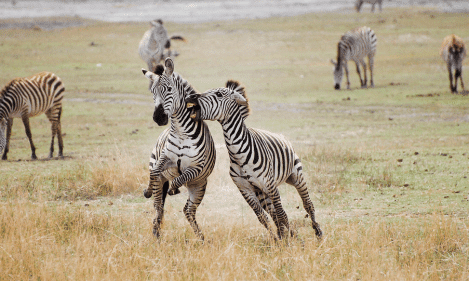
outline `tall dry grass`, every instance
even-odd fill
[[[299,231],[299,237],[280,242],[271,241],[266,233],[251,225],[252,220],[245,225],[227,221],[222,218],[203,224],[207,239],[204,243],[197,241],[189,226],[166,220],[162,237],[159,242],[151,236],[149,229],[150,222],[145,207],[116,202],[114,206],[107,207],[95,203],[87,207],[81,204],[32,203],[24,200],[0,205],[0,258],[2,270],[1,280],[181,280],[395,280],[467,280],[469,276],[469,247],[468,218],[460,219],[437,213],[428,216],[414,217],[354,219],[336,218],[323,223],[326,236],[321,242],[317,241],[310,226],[303,219],[294,222]]]

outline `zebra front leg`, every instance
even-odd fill
[[[360,83],[361,84],[361,88],[363,88],[367,86],[363,84],[365,83],[364,82],[361,75],[360,68],[359,66],[360,62],[354,61],[356,65],[356,70],[359,77]]]
[[[195,187],[193,186],[188,186],[189,197],[183,210],[184,213],[194,232],[198,237],[202,241],[204,241],[204,236],[199,227],[196,220],[196,214],[197,208],[200,204],[205,194],[207,182],[206,181],[200,186]]]
[[[30,127],[28,113],[23,113],[22,118],[22,119],[25,129],[26,134],[29,140],[32,152],[31,156],[32,160],[36,160],[37,159],[36,152],[35,154],[36,149],[33,142]]]
[[[198,176],[201,170],[193,167],[188,167],[190,168],[185,169],[180,176],[179,176],[172,180],[171,184],[171,188],[169,189],[168,194],[172,196],[173,195],[179,194],[180,192],[179,188],[186,183],[190,181]]]
[[[237,186],[242,195],[248,204],[252,209],[256,215],[259,221],[268,231],[272,239],[277,240],[277,238],[274,234],[269,224],[269,220],[256,196],[255,192],[250,188],[245,186],[246,182],[242,179],[238,177],[234,177],[233,180]],[[249,183],[246,184],[249,185]]]
[[[157,162],[155,163],[154,167],[150,172],[150,183],[148,188],[143,191],[145,198],[149,198],[151,197],[153,193],[152,186],[152,182],[156,182],[160,180],[161,175],[162,171],[166,170],[171,164],[172,162],[165,154],[161,155]]]
[[[344,68],[346,76],[347,84],[347,89],[350,89],[349,73],[348,68],[348,64],[346,61],[344,64]]]
[[[268,188],[268,195],[271,200],[273,205],[275,209],[275,214],[277,222],[278,220],[277,227],[277,232],[279,239],[283,238],[285,233],[290,233],[290,229],[288,217],[282,206],[278,188],[274,186],[272,186]]]
[[[295,161],[297,163],[294,168],[294,173],[292,173],[285,183],[287,183],[294,186],[299,194],[303,202],[303,206],[306,211],[310,217],[312,222],[312,226],[318,239],[321,239],[322,235],[322,232],[319,225],[315,219],[315,211],[313,203],[310,199],[307,187],[302,173],[302,169],[301,162]]]
[[[9,151],[9,146],[12,129],[13,122],[13,118],[9,118],[8,120],[7,118],[7,124],[6,141],[4,151],[2,156],[2,160],[7,160],[7,155]]]

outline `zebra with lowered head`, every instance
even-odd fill
[[[0,92],[0,154],[3,150],[2,160],[6,160],[9,149],[13,118],[21,118],[23,122],[28,139],[30,143],[32,153],[31,157],[33,160],[37,159],[35,146],[32,139],[29,118],[45,113],[51,123],[52,137],[49,154],[49,158],[53,157],[55,135],[57,136],[59,149],[58,156],[63,158],[63,143],[61,131],[61,127],[62,101],[65,88],[60,78],[53,73],[49,72],[42,72],[26,78],[16,78],[7,83]],[[6,128],[6,139],[5,136],[5,126]]]
[[[366,64],[364,58],[368,56],[368,65],[370,73],[370,86],[374,87],[373,75],[374,57],[377,45],[377,38],[373,30],[365,26],[363,27],[357,28],[347,32],[342,36],[338,44],[337,61],[331,60],[331,62],[334,66],[334,73],[335,89],[339,90],[343,75],[343,71],[345,71],[347,82],[347,89],[350,89],[349,73],[347,63],[349,60],[353,60],[356,64],[356,68],[361,84],[361,88],[367,88],[367,83]],[[361,63],[364,74],[364,78],[363,80],[360,71],[360,65]]]
[[[145,32],[139,44],[139,54],[142,60],[146,62],[149,70],[154,71],[156,66],[161,61],[168,57],[176,56],[179,54],[171,52],[171,40],[179,40],[186,41],[182,36],[176,36],[168,37],[167,30],[163,25],[163,21],[161,19],[150,21],[152,27]],[[168,51],[165,53],[165,49]]]
[[[204,196],[208,177],[213,170],[216,158],[216,152],[213,140],[207,126],[204,121],[190,118],[191,111],[185,107],[185,97],[196,92],[190,84],[178,74],[174,72],[174,63],[169,57],[165,61],[165,68],[159,65],[154,72],[142,70],[151,83],[150,89],[153,95],[155,106],[153,118],[159,126],[166,125],[170,119],[170,127],[163,132],[158,139],[150,159],[150,180],[148,188],[144,192],[145,197],[149,198],[154,194],[154,204],[157,214],[153,224],[153,232],[156,237],[160,237],[160,226],[163,218],[166,193],[173,195],[178,193],[181,186],[186,185],[189,196],[183,210],[186,217],[197,236],[203,241],[204,237],[200,230],[195,217],[197,208],[200,204]],[[169,181],[171,181],[171,190],[169,191]]]
[[[201,94],[191,93],[186,100],[187,106],[193,110],[191,117],[197,120],[217,120],[222,127],[230,159],[230,176],[247,202],[255,213],[258,219],[267,229],[271,235],[275,238],[268,222],[268,218],[263,209],[270,215],[276,224],[278,237],[283,238],[286,233],[294,234],[290,229],[287,215],[282,206],[278,186],[285,182],[294,186],[302,199],[304,208],[311,218],[313,227],[318,238],[323,235],[319,225],[315,219],[315,209],[309,196],[302,170],[302,165],[290,142],[282,136],[266,131],[247,127],[245,121],[250,111],[248,100],[244,89],[238,82],[228,81],[225,88],[214,89]]]
[[[379,6],[380,13],[382,10],[382,4],[383,0],[356,0],[355,5],[356,10],[359,14],[361,8],[363,4],[364,3],[368,3],[372,5],[371,10],[371,12],[374,12],[375,6],[377,3]]]
[[[464,93],[464,84],[462,74],[462,63],[466,56],[466,49],[463,39],[456,35],[452,34],[445,37],[441,46],[440,50],[440,54],[443,59],[446,63],[449,74],[450,85],[450,89],[452,93],[457,93],[457,81],[459,77],[461,85]],[[453,76],[452,72],[453,68],[455,70],[454,79],[454,85],[453,82]]]

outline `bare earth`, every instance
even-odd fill
[[[0,19],[22,19],[44,17],[76,16],[80,18],[99,20],[111,22],[147,21],[157,18],[172,22],[185,23],[203,22],[242,19],[264,18],[274,16],[291,16],[314,12],[328,12],[332,11],[353,12],[353,6],[354,0],[281,0],[273,1],[269,0],[211,1],[184,0],[180,1],[171,0],[161,1],[139,0],[135,1],[123,0],[93,1],[82,0],[68,1],[64,0],[58,1],[51,0],[37,1],[25,1],[19,0],[14,1],[4,0],[0,2]],[[390,7],[423,6],[449,12],[469,12],[469,0],[383,0],[383,9]],[[362,12],[370,13],[370,4],[364,4]],[[10,28],[8,24],[1,23],[0,28]],[[80,24],[78,19],[76,25]]]

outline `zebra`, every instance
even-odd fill
[[[339,90],[343,75],[343,70],[344,68],[347,80],[347,89],[350,89],[350,85],[347,62],[350,60],[354,61],[356,65],[356,69],[361,82],[361,88],[366,88],[367,86],[366,64],[364,58],[368,55],[368,64],[371,78],[370,81],[370,86],[374,88],[373,74],[374,56],[376,52],[377,44],[377,38],[373,30],[368,27],[364,26],[346,32],[338,43],[337,62],[331,59],[331,62],[334,66],[334,71],[335,89]],[[362,80],[359,64],[361,63],[364,74],[364,80]]]
[[[357,0],[355,3],[355,7],[357,12],[359,13],[362,5],[364,4],[362,3],[368,3],[372,5],[371,12],[374,12],[376,2],[377,4],[378,2],[380,12],[382,12],[382,4],[383,0]]]
[[[29,118],[45,113],[51,124],[52,138],[50,147],[49,158],[53,158],[54,144],[54,139],[57,135],[59,149],[58,156],[63,158],[63,142],[61,130],[62,99],[65,89],[62,81],[56,74],[49,72],[42,72],[26,78],[16,78],[7,83],[0,92],[0,154],[3,150],[2,160],[7,160],[8,153],[13,122],[13,118],[21,118],[23,122],[27,136],[29,140],[32,152],[31,157],[34,161],[37,159],[35,146],[32,139]],[[5,138],[5,126],[6,128],[6,141]]]
[[[157,64],[158,64],[167,57],[178,56],[177,52],[173,53],[170,49],[171,44],[169,40],[179,40],[186,41],[182,36],[176,36],[168,37],[167,30],[163,25],[163,21],[161,19],[150,21],[152,28],[146,31],[143,36],[139,44],[139,54],[142,60],[146,62],[147,66],[150,71],[154,71]],[[163,50],[168,49],[166,53]]]
[[[230,159],[230,176],[247,202],[253,210],[261,224],[266,228],[274,239],[276,239],[268,223],[268,218],[263,209],[271,216],[275,223],[278,237],[282,239],[288,230],[293,237],[293,233],[290,229],[287,215],[282,206],[278,186],[285,182],[295,187],[302,199],[304,208],[311,218],[313,227],[318,238],[323,235],[319,225],[315,219],[315,209],[309,196],[302,170],[302,165],[290,142],[282,136],[264,130],[249,128],[244,123],[250,112],[250,108],[244,88],[238,82],[230,80],[226,83],[226,88],[219,88],[200,94],[190,94],[186,100],[187,107],[192,109],[191,117],[197,120],[216,120],[221,124]]]
[[[456,35],[452,34],[445,37],[441,46],[440,51],[440,55],[446,63],[449,74],[450,85],[450,89],[452,93],[457,93],[457,81],[460,77],[461,86],[464,93],[464,84],[462,74],[462,63],[466,56],[466,48],[462,38]],[[452,69],[455,69],[454,80],[454,86],[453,83],[453,78]]]
[[[190,94],[196,93],[192,86],[174,70],[174,64],[171,58],[166,58],[164,67],[160,65],[156,68],[155,73],[142,69],[143,74],[151,81],[151,89],[155,105],[153,120],[160,126],[168,124],[168,115],[170,120],[170,127],[163,132],[158,139],[150,159],[150,180],[148,188],[144,192],[144,197],[149,198],[154,194],[154,207],[157,213],[153,223],[153,233],[156,237],[160,237],[160,226],[163,218],[166,193],[170,195],[178,194],[181,186],[186,185],[189,195],[183,211],[192,228],[200,240],[205,239],[199,228],[195,217],[197,208],[200,204],[204,196],[207,184],[207,178],[212,173],[216,158],[215,146],[207,125],[204,121],[193,120],[190,116],[190,110],[186,108],[184,99]],[[171,190],[168,192],[169,186],[171,180]]]

